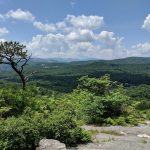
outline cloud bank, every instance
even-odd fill
[[[47,23],[45,24],[41,22],[37,21],[33,22],[33,26],[38,29],[44,32],[46,32],[46,35],[44,34],[34,36],[30,42],[26,43],[27,47],[30,51],[35,57],[50,58],[66,58],[91,59],[111,59],[119,57],[123,57],[122,56],[124,52],[124,49],[121,44],[123,38],[121,37],[117,37],[113,32],[105,31],[101,30],[104,25],[104,18],[101,16],[90,16],[80,15],[82,16],[67,15],[62,21],[54,23]],[[97,31],[100,30],[102,31]]]
[[[19,9],[15,10],[11,10],[4,14],[0,14],[0,21],[4,21],[9,19],[18,20],[22,21],[29,22],[33,25],[33,30],[44,32],[41,34],[35,35],[29,42],[25,41],[24,44],[26,44],[30,54],[32,52],[33,57],[46,58],[57,58],[92,59],[109,59],[122,58],[132,56],[150,56],[150,42],[141,43],[131,46],[129,50],[123,45],[122,40],[125,38],[117,36],[114,32],[104,30],[105,25],[104,16],[88,15],[90,16],[82,15],[77,16],[71,15],[67,15],[65,18],[58,22],[52,23],[54,22],[45,23],[36,19],[36,18],[32,13],[27,10],[23,10],[19,8]],[[150,31],[150,14],[148,14],[143,23],[142,28]],[[0,38],[10,32],[4,27],[0,27]],[[1,38],[1,41],[4,41],[4,38]]]

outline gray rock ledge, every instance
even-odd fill
[[[66,145],[65,144],[53,139],[42,139],[39,143],[39,147],[35,150],[66,150]]]

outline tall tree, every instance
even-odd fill
[[[28,80],[28,76],[25,76],[24,73],[24,67],[28,64],[26,63],[30,60],[31,56],[32,55],[28,56],[27,52],[29,51],[26,50],[26,46],[21,44],[18,42],[11,42],[13,41],[7,42],[7,41],[5,42],[1,42],[0,45],[0,64],[6,64],[10,65],[13,70],[17,73],[20,78],[22,82],[22,86],[23,90],[25,89],[26,85],[26,81]]]

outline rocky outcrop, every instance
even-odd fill
[[[58,141],[49,139],[41,140],[40,142],[39,149],[37,150],[150,150],[150,121],[147,121],[146,124],[141,124],[137,126],[133,127],[127,126],[128,127],[116,126],[105,127],[89,126],[84,126],[83,128],[85,129],[93,132],[93,143],[81,144],[76,147],[68,148],[66,148],[65,144],[61,143]]]
[[[35,150],[66,150],[66,145],[65,144],[53,139],[42,139],[39,143],[39,147]]]

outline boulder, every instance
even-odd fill
[[[39,143],[39,147],[35,150],[66,150],[66,145],[65,144],[53,139],[42,139]]]

